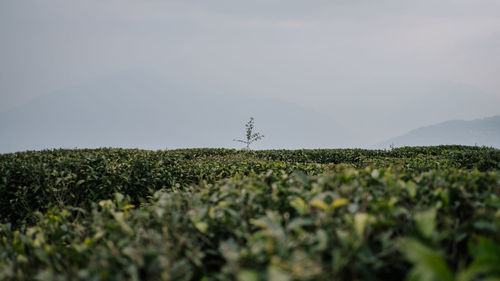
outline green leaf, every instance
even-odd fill
[[[474,259],[473,261],[467,269],[466,275],[470,277],[481,274],[482,275],[489,278],[500,278],[500,245],[495,243],[491,240],[480,236],[475,239],[475,243],[471,243],[469,246],[471,254],[473,255]]]
[[[202,221],[198,222],[197,222],[194,224],[197,229],[203,233],[206,233],[208,229],[208,224],[205,222],[200,222]]]
[[[258,275],[255,271],[246,269],[245,269],[238,271],[237,280],[240,281],[257,281],[259,280]]]
[[[307,205],[305,201],[301,198],[299,197],[295,197],[290,203],[290,204],[300,215],[304,215],[307,211]]]
[[[399,249],[405,254],[406,259],[414,265],[409,275],[409,280],[422,281],[453,281],[454,278],[443,257],[440,253],[428,247],[416,240],[412,239],[404,239],[400,241]]]
[[[330,206],[334,209],[338,208],[339,207],[343,206],[349,203],[349,201],[345,198],[338,198],[334,200],[333,200]]]
[[[279,281],[288,281],[292,279],[291,276],[291,274],[285,271],[279,267],[275,265],[272,265],[268,267],[268,280]]]
[[[314,199],[309,202],[310,206],[316,207],[325,211],[328,210],[328,205],[322,200],[318,199]]]
[[[374,218],[370,215],[365,213],[356,213],[354,217],[354,227],[356,232],[360,237],[363,235],[366,228],[367,223],[371,222],[373,219]]]
[[[436,221],[436,210],[433,208],[425,211],[420,212],[415,215],[415,220],[418,229],[423,236],[430,239],[435,229]]]

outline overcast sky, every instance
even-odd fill
[[[270,97],[300,104],[322,113],[359,133],[373,136],[374,141],[402,133],[415,127],[455,118],[478,118],[500,113],[491,102],[500,99],[500,0],[376,0],[306,1],[284,0],[221,1],[115,0],[0,0],[0,112],[43,95],[122,71],[152,71],[188,85],[196,85],[206,90],[205,94],[219,93],[257,97]],[[451,111],[426,115],[424,107],[421,115],[404,116],[407,107],[424,105],[438,95],[437,101],[455,103],[454,94],[463,96],[457,98],[457,107]],[[485,102],[470,103],[474,96]]]

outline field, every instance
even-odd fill
[[[481,147],[439,146],[435,147],[411,147],[388,150],[363,150],[359,149],[244,151],[224,149],[197,149],[154,151],[118,149],[62,150],[0,154],[0,280],[284,280],[500,280],[500,150]]]

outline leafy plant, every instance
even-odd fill
[[[65,150],[0,154],[0,280],[320,280],[455,280],[459,281],[498,280],[500,276],[500,150],[458,146],[396,148],[390,151],[361,149],[240,151],[227,149],[189,149],[162,151],[147,151],[128,149]]]
[[[239,139],[233,139],[233,141],[244,143],[246,145],[246,149],[248,150],[250,146],[250,144],[263,138],[264,136],[259,133],[255,133],[253,132],[254,128],[254,118],[250,116],[250,120],[245,124],[246,132],[246,138],[245,140]]]

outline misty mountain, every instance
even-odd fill
[[[254,148],[303,148],[352,146],[353,134],[326,116],[299,105],[278,100],[245,98],[223,93],[207,93],[193,86],[188,86],[180,82],[173,82],[158,76],[134,72],[113,75],[97,81],[91,81],[44,96],[24,105],[0,113],[0,152],[9,152],[35,149],[58,148],[133,147],[148,149],[158,149],[188,147],[241,147],[241,144],[233,142],[233,138],[244,138],[244,125],[252,115],[255,119],[255,130],[265,135],[265,138],[255,143]]]
[[[473,85],[451,81],[445,81],[421,80],[417,78],[391,77],[390,79],[377,77],[373,82],[354,84],[350,88],[340,89],[336,92],[346,93],[347,98],[340,98],[338,103],[330,107],[330,112],[333,112],[332,117],[343,125],[353,129],[362,136],[367,145],[384,141],[390,137],[402,135],[415,128],[432,125],[450,120],[470,120],[499,115],[500,97],[485,91]],[[317,109],[323,112],[328,112],[326,107]]]
[[[486,146],[500,148],[500,115],[488,118],[480,119],[476,119],[468,121],[462,120],[453,120],[440,123],[435,125],[422,127],[411,131],[401,136],[395,137],[376,145],[377,147],[388,148],[391,144],[397,147],[402,146],[422,146],[433,145],[450,144],[471,145]]]

